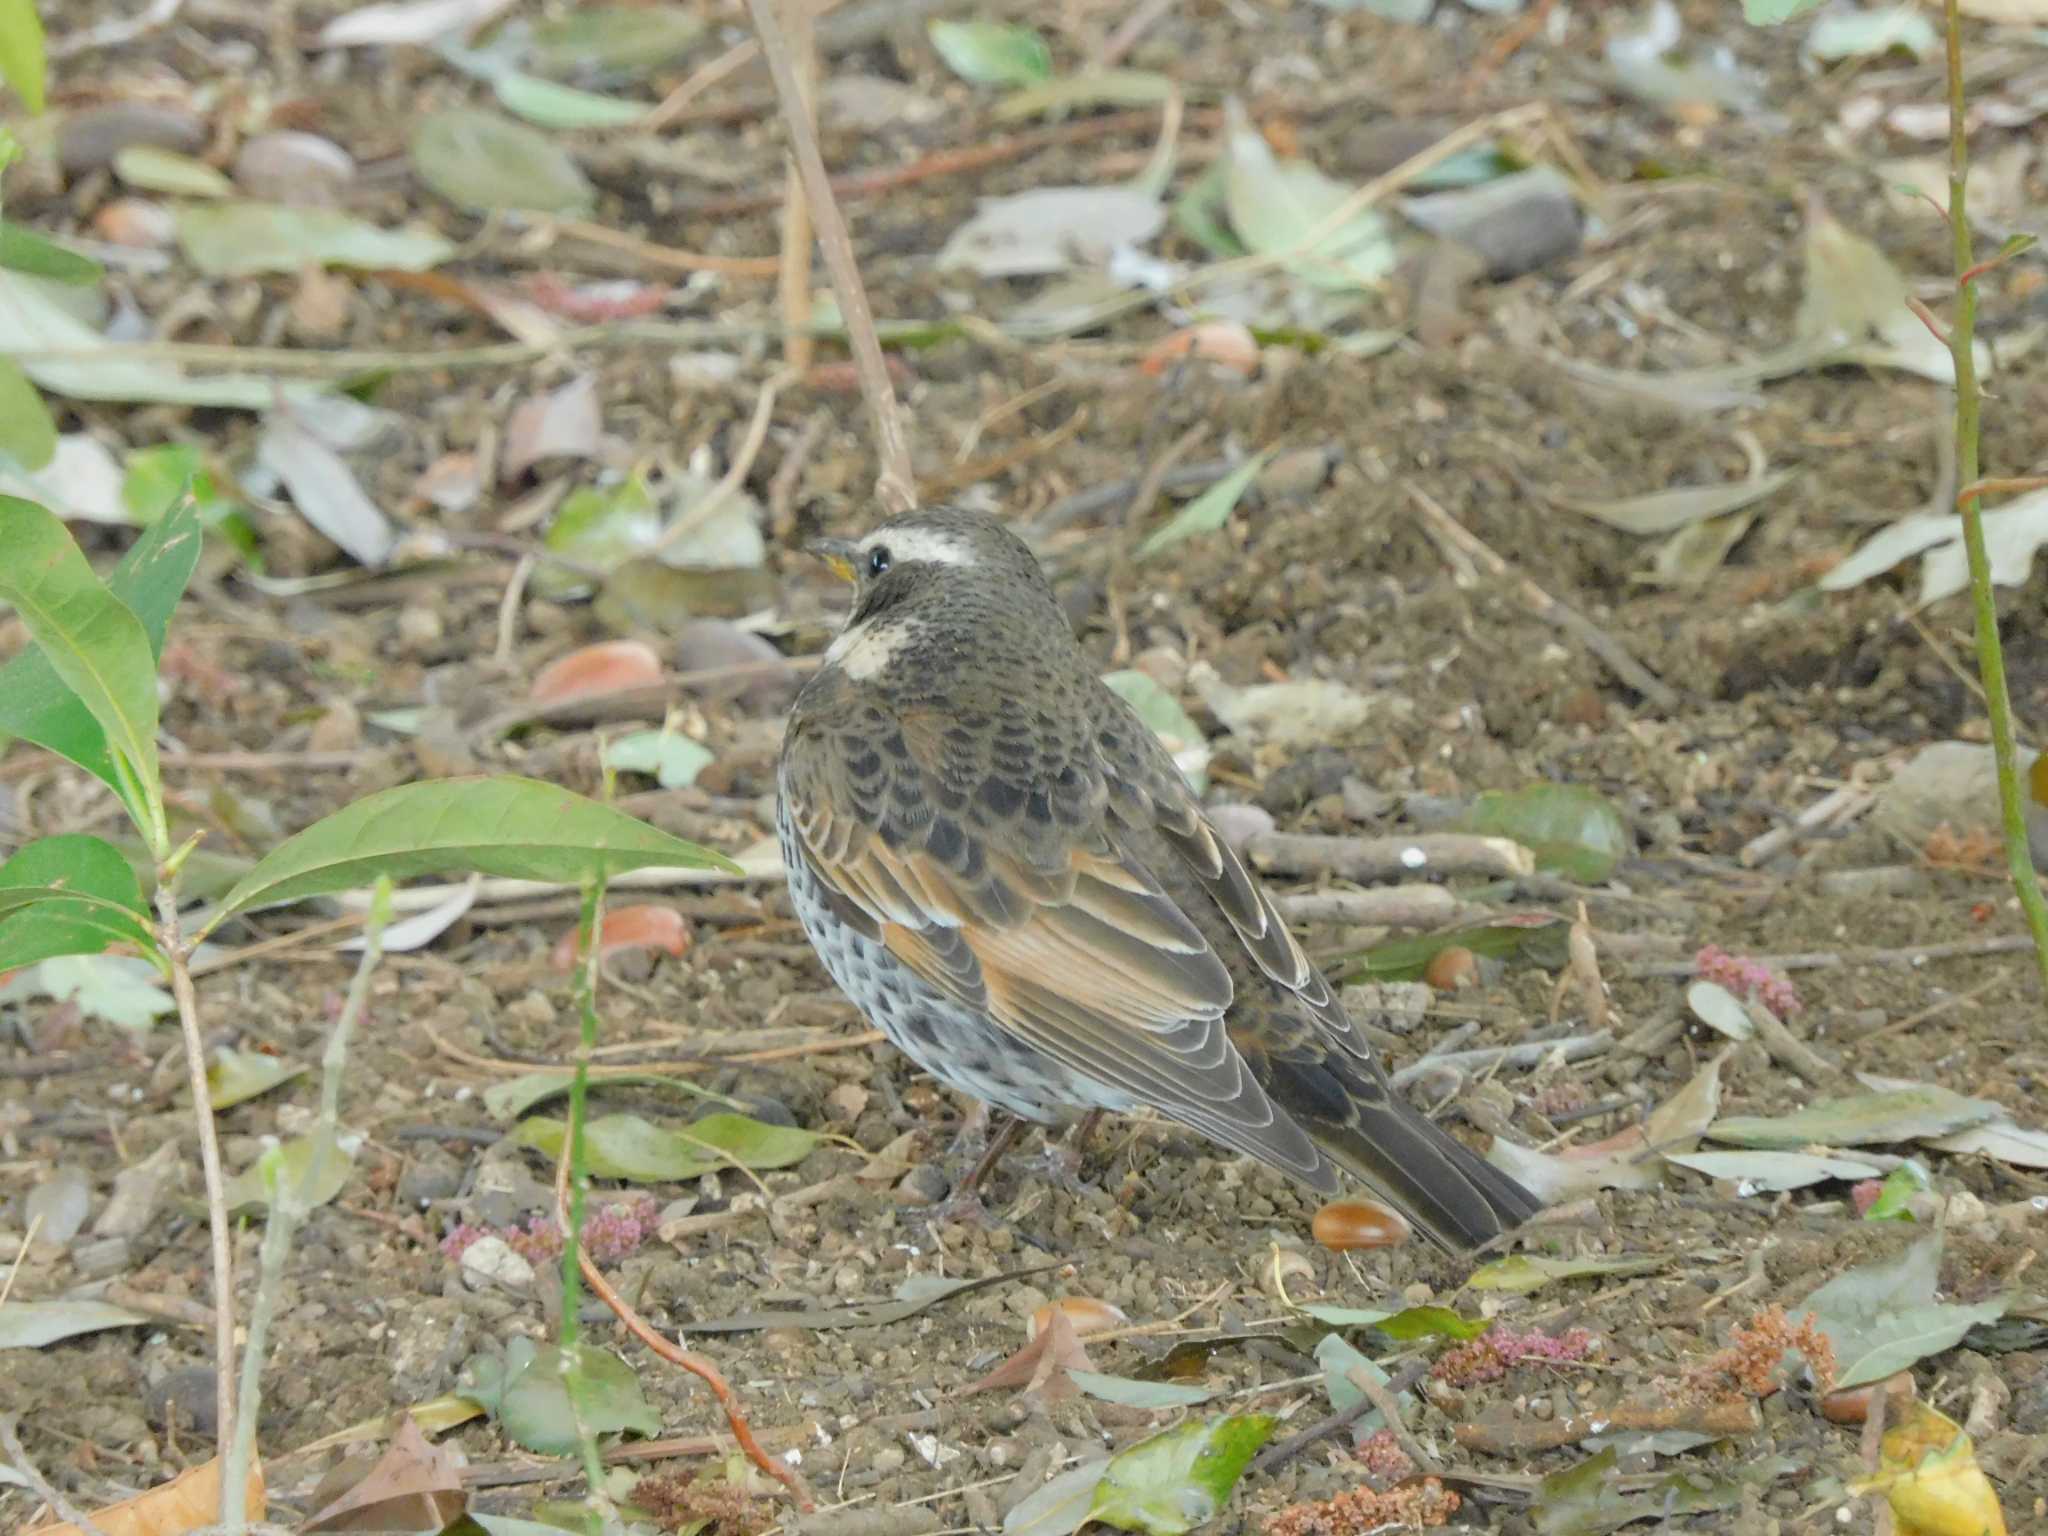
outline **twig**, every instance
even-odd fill
[[[1956,504],[1959,508],[1966,503],[1987,494],[2020,494],[2048,488],[2048,476],[1994,477],[1979,480],[1961,489],[1956,495]]]
[[[1776,1014],[1752,995],[1744,1004],[1748,1017],[1756,1029],[1757,1036],[1772,1058],[1817,1088],[1840,1075],[1840,1067],[1828,1061],[1796,1037]]]
[[[786,173],[780,236],[778,295],[784,326],[784,365],[799,377],[810,370],[815,350],[813,338],[807,332],[812,313],[812,226],[801,174],[792,159]],[[812,12],[806,0],[787,0],[783,7],[788,32],[787,44],[795,62],[798,99],[791,109],[803,117],[806,133],[816,136],[817,57]]]
[[[494,663],[501,667],[510,667],[515,642],[518,613],[529,579],[538,562],[537,556],[529,551],[518,559],[509,578],[498,609],[496,642],[493,657]]]
[[[575,1254],[583,1279],[629,1331],[658,1356],[702,1379],[726,1414],[728,1425],[738,1446],[755,1466],[787,1487],[806,1513],[816,1507],[814,1499],[800,1474],[786,1462],[770,1456],[757,1440],[730,1387],[712,1361],[700,1354],[677,1347],[654,1330],[610,1283],[580,1246]],[[557,1162],[555,1185],[555,1214],[559,1229],[566,1234],[572,1231],[569,1207],[569,1186],[571,1138],[565,1137],[562,1153]],[[594,944],[591,964],[597,963]]]
[[[1499,1455],[1523,1455],[1563,1448],[1596,1434],[1690,1430],[1718,1439],[1754,1433],[1761,1421],[1755,1401],[1747,1398],[1693,1403],[1657,1400],[1620,1403],[1609,1409],[1580,1414],[1567,1414],[1548,1419],[1525,1417],[1490,1418],[1454,1426],[1455,1440],[1467,1449]]]
[[[803,106],[804,94],[772,0],[747,0],[757,37],[772,76],[797,165],[809,199],[811,219],[832,283],[874,428],[879,465],[877,496],[888,513],[897,515],[916,507],[915,474],[904,427],[846,225],[835,198],[814,129]]]
[[[600,1458],[606,1465],[627,1465],[674,1458],[721,1456],[737,1448],[729,1436],[705,1435],[630,1442],[604,1447]],[[462,1483],[469,1487],[498,1487],[566,1479],[577,1475],[578,1464],[567,1459],[519,1463],[506,1462],[472,1463],[461,1468]],[[781,1449],[796,1448],[815,1441],[819,1428],[814,1420],[799,1425],[760,1431],[760,1442]]]
[[[1346,837],[1305,834],[1264,833],[1247,840],[1244,853],[1260,872],[1281,871],[1298,874],[1327,874],[1358,882],[1409,876],[1475,874],[1512,878],[1534,874],[1534,854],[1507,838],[1451,833],[1429,833],[1406,837]]]
[[[621,251],[648,266],[686,272],[706,271],[729,276],[759,278],[776,276],[780,263],[777,257],[729,257],[689,251],[660,244],[590,221],[560,216],[552,221],[554,230],[605,248]]]
[[[1823,830],[1835,830],[1860,817],[1875,804],[1875,795],[1861,784],[1851,783],[1839,787],[1803,811],[1789,823],[1772,828],[1743,846],[1737,860],[1745,867],[1755,867],[1767,861],[1798,838]]]
[[[725,474],[708,494],[677,517],[644,552],[655,557],[670,545],[700,527],[736,493],[750,472],[764,443],[778,394],[795,376],[786,369],[769,377],[762,385],[744,436]]]
[[[1341,1431],[1377,1408],[1370,1396],[1362,1396],[1356,1403],[1315,1423],[1305,1430],[1265,1450],[1250,1466],[1249,1472],[1254,1475],[1269,1475],[1325,1438]],[[1412,1389],[1428,1369],[1428,1361],[1413,1361],[1385,1385],[1390,1398]]]
[[[18,1435],[15,1416],[0,1413],[0,1450],[4,1450],[9,1464],[31,1489],[65,1520],[91,1536],[108,1536],[104,1530],[45,1479],[28,1455]]]
[[[1610,1030],[1547,1040],[1445,1053],[1433,1053],[1392,1074],[1390,1081],[1397,1089],[1444,1068],[1460,1069],[1494,1067],[1535,1067],[1552,1058],[1554,1052],[1565,1062],[1577,1061],[1605,1052],[1614,1045],[1614,1036]]]
[[[1679,696],[1638,661],[1619,642],[1568,605],[1551,596],[1529,578],[1512,572],[1507,562],[1419,487],[1404,481],[1404,488],[1421,512],[1428,527],[1498,579],[1510,580],[1522,602],[1538,617],[1576,639],[1629,686],[1658,708],[1671,712],[1678,707]]]
[[[1276,894],[1272,898],[1283,919],[1293,923],[1324,922],[1405,928],[1432,928],[1464,921],[1483,912],[1493,916],[1493,909],[1462,902],[1446,887],[1431,885],[1401,885],[1362,890],[1326,890]]]
[[[196,994],[181,930],[175,873],[163,869],[157,884],[158,946],[169,967],[172,991],[180,1022],[199,1143],[209,1225],[212,1273],[217,1435],[227,1435],[234,1424],[236,1342],[233,1306],[233,1257],[219,1145],[207,1080],[205,1040],[199,1018]]]
[[[1894,948],[1805,952],[1751,957],[1758,963],[1779,970],[1835,969],[1862,965],[1895,965],[1917,967],[1929,961],[1978,957],[2033,949],[2032,936],[2017,934]],[[1633,977],[1689,977],[1698,974],[1692,961],[1652,962],[1629,965],[1623,974]]]
[[[1418,1469],[1433,1476],[1442,1470],[1437,1461],[1416,1438],[1402,1418],[1396,1396],[1388,1383],[1382,1383],[1372,1367],[1359,1365],[1346,1372],[1346,1379],[1369,1399],[1380,1413],[1387,1428]]]
[[[1999,635],[1997,605],[1985,540],[1981,498],[1958,499],[1974,612],[1979,671],[1984,685],[1998,782],[2006,855],[2015,891],[2028,924],[2042,985],[2048,989],[2048,899],[2044,899],[2033,865],[2016,754],[2010,697]],[[1968,137],[1960,0],[1946,0],[1946,55],[1950,132],[1949,219],[1958,296],[1950,343],[1955,379],[1955,427],[1957,475],[1962,487],[1974,487],[1979,480],[1981,393],[1973,350],[1977,295],[1971,227],[1967,213]]]

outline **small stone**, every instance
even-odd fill
[[[144,104],[118,104],[89,109],[67,116],[58,132],[57,149],[59,164],[71,176],[108,167],[121,150],[138,145],[189,153],[199,150],[206,141],[206,125],[197,115],[180,109]]]
[[[894,1190],[894,1197],[899,1205],[914,1207],[930,1206],[944,1197],[950,1187],[946,1176],[936,1165],[927,1163],[914,1168],[899,1181]]]
[[[439,644],[445,635],[445,625],[439,613],[433,608],[420,604],[408,604],[400,610],[397,627],[401,646],[405,651],[417,653]]]
[[[340,191],[356,178],[356,164],[347,151],[326,138],[302,132],[280,131],[253,136],[241,147],[231,174],[240,188],[254,198],[296,205],[328,205],[335,202]]]
[[[144,1389],[143,1410],[151,1424],[209,1438],[215,1437],[217,1430],[216,1372],[210,1367],[190,1366],[172,1370]]]
[[[452,1198],[461,1188],[463,1170],[454,1160],[437,1152],[416,1157],[408,1163],[397,1184],[396,1193],[400,1203],[416,1208],[423,1208],[433,1201]]]
[[[92,218],[91,227],[97,237],[111,244],[137,249],[165,249],[175,242],[176,234],[175,220],[169,210],[159,204],[144,198],[128,197],[114,200],[101,207]]]
[[[488,1235],[478,1239],[463,1250],[459,1265],[465,1282],[477,1289],[493,1286],[517,1293],[525,1293],[532,1288],[535,1277],[534,1266],[499,1237]]]
[[[131,1244],[126,1237],[93,1238],[76,1244],[70,1254],[73,1268],[81,1279],[99,1279],[130,1272],[134,1262]]]

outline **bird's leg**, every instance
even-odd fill
[[[933,1212],[935,1221],[973,1225],[987,1223],[988,1213],[979,1195],[979,1186],[1022,1132],[1026,1122],[1017,1116],[1005,1114],[993,1135],[981,1138],[984,1142],[979,1155],[963,1178],[956,1179],[948,1199]],[[976,1106],[982,1110],[984,1122],[994,1117],[983,1106]],[[955,1152],[960,1151],[965,1133],[955,1141]]]
[[[987,1149],[996,1111],[987,1103],[977,1099],[972,1100],[945,1155],[947,1162],[971,1163],[978,1160]]]
[[[1106,1111],[1096,1107],[1082,1115],[1066,1133],[1048,1145],[1044,1159],[1048,1177],[1069,1194],[1087,1194],[1095,1192],[1081,1178],[1087,1146]]]

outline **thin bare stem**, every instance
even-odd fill
[[[569,1120],[564,1151],[569,1184],[567,1211],[557,1210],[563,1240],[560,1345],[565,1376],[564,1385],[574,1420],[591,1500],[607,1500],[597,1441],[584,1419],[576,1396],[580,1378],[580,1327],[582,1244],[589,1188],[586,1142],[589,1067],[599,1030],[595,996],[602,951],[601,935],[605,882],[601,874],[585,885],[579,928],[582,962],[574,989],[581,1031],[569,1101]]]
[[[321,1107],[309,1160],[295,1175],[281,1160],[270,1183],[270,1208],[261,1250],[259,1279],[250,1314],[241,1374],[239,1411],[222,1470],[221,1523],[232,1532],[245,1524],[248,1470],[256,1454],[257,1429],[261,1411],[261,1375],[267,1352],[267,1331],[276,1311],[293,1239],[316,1202],[339,1136],[339,1104],[349,1039],[367,1005],[371,978],[382,957],[384,931],[391,914],[391,884],[388,877],[379,877],[364,932],[364,950],[324,1050]]]
[[[2011,706],[1998,627],[1998,614],[1983,530],[1981,497],[1970,497],[1960,503],[1964,544],[1970,573],[1979,671],[1983,681],[1998,779],[2005,848],[2012,880],[2030,928],[2043,987],[2048,990],[2048,911],[2032,863],[2016,754]],[[1968,153],[1960,0],[1946,0],[1946,44],[1950,131],[1949,220],[1958,292],[1950,339],[1956,390],[1955,422],[1957,481],[1966,488],[1979,482],[1981,394],[1975,366],[1973,334],[1978,290],[1972,276],[1976,268],[1966,204]]]
[[[210,1234],[215,1345],[217,1435],[225,1437],[234,1426],[234,1377],[236,1357],[233,1299],[233,1256],[217,1132],[207,1082],[205,1043],[180,923],[175,871],[160,869],[157,887],[158,946],[167,966],[180,1023],[200,1149]]]
[[[829,272],[874,429],[880,466],[876,495],[891,515],[914,509],[917,504],[915,477],[900,407],[893,390],[846,224],[839,208],[808,113],[788,39],[776,14],[775,0],[748,0],[749,11],[776,89],[797,167],[807,192],[817,242]]]
[[[779,303],[785,327],[784,366],[800,375],[811,368],[816,344],[808,331],[812,313],[812,226],[801,174],[792,160],[787,172],[780,235]],[[792,0],[785,10],[788,23],[788,43],[795,60],[800,100],[797,109],[804,119],[806,132],[816,135],[815,101],[817,61],[812,11],[805,0]]]

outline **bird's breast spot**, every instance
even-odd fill
[[[903,620],[886,620],[880,623],[868,622],[846,629],[834,640],[825,654],[825,665],[836,667],[852,680],[866,681],[881,673],[916,635],[917,625]]]

